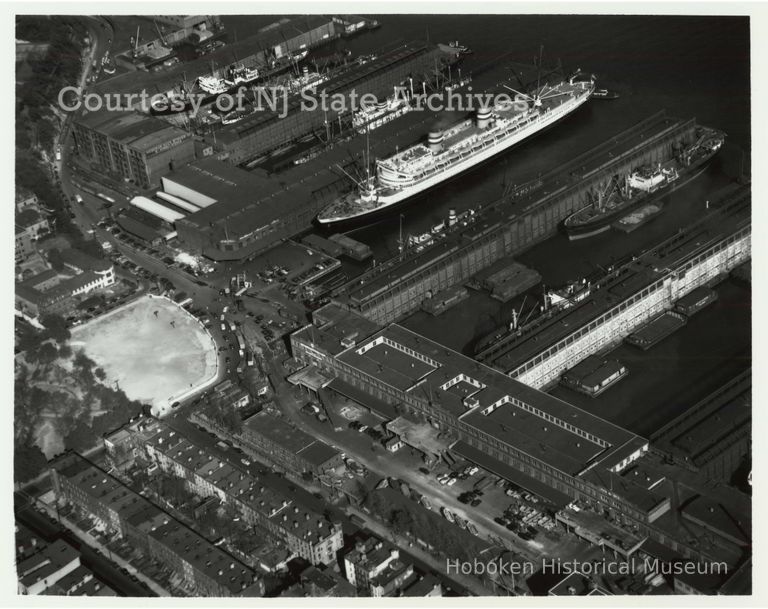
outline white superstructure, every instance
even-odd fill
[[[331,204],[318,215],[318,222],[324,224],[345,221],[379,211],[424,191],[490,158],[555,123],[575,110],[588,100],[594,89],[594,79],[578,80],[574,76],[553,86],[546,84],[529,96],[513,90],[517,99],[501,101],[491,108],[480,108],[475,120],[468,119],[443,130],[430,131],[428,142],[415,145],[386,159],[376,161],[376,176],[361,184],[359,192]]]

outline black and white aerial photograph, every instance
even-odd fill
[[[459,597],[464,608],[505,596],[509,607],[590,595],[590,606],[696,595],[754,604],[752,491],[752,172],[752,89],[757,18],[744,6],[693,4],[603,5],[554,11],[542,3],[516,15],[514,3],[461,7],[365,4],[336,11],[331,3],[297,13],[290,4],[142,4],[91,5],[17,5],[5,14],[15,36],[15,102],[5,184],[14,190],[13,376],[6,384],[14,409],[8,428],[6,539],[8,603],[63,606],[62,597],[121,597],[146,607],[168,598],[246,598],[248,608],[284,602],[309,607],[328,596],[350,606],[374,605],[379,596],[418,608],[421,597]],[[224,14],[178,14],[224,8]]]

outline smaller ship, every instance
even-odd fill
[[[230,67],[229,77],[225,82],[231,83],[231,86],[237,86],[254,82],[259,78],[260,73],[257,67],[250,68],[246,68],[243,64]]]
[[[253,113],[254,109],[253,108],[247,109],[248,108],[240,110],[234,110],[227,113],[221,118],[221,123],[224,125],[229,125],[234,124]]]
[[[315,88],[328,80],[328,76],[314,71],[310,72],[307,66],[303,66],[301,75],[290,79],[285,86],[289,94],[299,93]]]
[[[221,95],[230,91],[240,86],[250,84],[259,80],[261,76],[259,69],[256,67],[248,68],[241,64],[234,64],[227,69],[223,77],[213,75],[205,75],[198,77],[197,84],[201,90],[210,95]]]
[[[171,89],[152,96],[150,103],[150,112],[154,115],[168,115],[183,112],[191,108],[191,105],[188,92],[184,84],[179,84],[178,86]]]
[[[396,89],[393,95],[372,105],[363,107],[354,114],[353,119],[353,126],[357,132],[363,134],[367,131],[372,131],[405,114],[412,109],[409,101],[405,96],[400,94],[399,95]]]
[[[459,56],[463,56],[467,55],[472,54],[472,50],[464,45],[460,44],[457,40],[449,42],[447,45],[442,43],[438,45],[438,46],[444,49],[454,52]]]
[[[441,239],[451,232],[454,228],[461,227],[465,227],[475,220],[476,212],[471,208],[457,214],[456,209],[450,209],[447,221],[444,220],[434,226],[427,232],[416,235],[408,235],[406,242],[406,249],[419,252]]]
[[[478,340],[474,349],[476,355],[500,343],[509,341],[515,337],[520,336],[530,327],[534,325],[545,316],[550,316],[561,310],[573,306],[590,295],[593,289],[592,283],[585,278],[580,281],[571,281],[562,287],[545,290],[541,304],[536,301],[527,314],[523,315],[527,296],[519,307],[511,310],[511,318],[508,323],[495,329]]]
[[[699,127],[696,134],[697,140],[689,146],[680,141],[672,145],[672,158],[663,162],[639,167],[624,175],[615,174],[587,193],[588,204],[566,218],[564,222],[564,229],[570,240],[580,239],[599,234],[610,229],[612,224],[642,206],[647,205],[693,180],[705,170],[707,164],[722,147],[725,137],[723,133],[710,128]]]
[[[610,100],[614,100],[619,98],[619,94],[617,92],[606,89],[596,89],[591,96],[595,99]]]
[[[198,78],[197,83],[201,90],[211,95],[220,95],[226,93],[229,89],[224,79],[213,76],[204,75]]]

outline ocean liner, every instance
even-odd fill
[[[386,159],[376,161],[375,175],[369,175],[358,183],[358,191],[341,198],[322,210],[317,219],[319,224],[326,225],[348,221],[379,213],[407,199],[463,172],[543,130],[567,116],[587,101],[594,90],[594,78],[578,73],[553,85],[537,86],[529,95],[506,87],[515,94],[515,100],[508,99],[500,101],[492,107],[480,107],[475,118],[462,121],[444,130],[434,130],[429,133],[428,142],[415,145]]]

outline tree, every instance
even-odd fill
[[[70,339],[71,334],[66,321],[61,315],[53,314],[49,314],[42,317],[41,324],[45,327],[44,336],[52,339],[59,344],[64,343]]]
[[[91,446],[94,442],[95,438],[92,428],[88,425],[87,418],[90,416],[86,413],[83,413],[76,422],[75,425],[64,438],[64,443],[67,448],[78,451],[84,450]]]
[[[75,356],[73,362],[75,367],[89,370],[95,366],[95,362],[88,357],[83,350],[79,350]]]
[[[38,446],[34,444],[24,444],[15,446],[14,455],[14,482],[21,483],[31,480],[44,471],[47,466],[47,459]]]
[[[49,342],[45,342],[39,346],[39,347],[33,355],[37,362],[43,365],[49,365],[58,358],[58,350],[56,346]]]
[[[94,370],[94,374],[97,379],[103,382],[106,378],[106,374],[103,368],[99,367]]]
[[[65,265],[63,259],[61,252],[58,248],[53,248],[48,251],[47,260],[54,270],[58,271],[62,271]]]
[[[45,150],[52,150],[54,145],[54,140],[56,132],[56,129],[50,120],[42,120],[37,123],[38,131],[38,141],[41,147]]]

